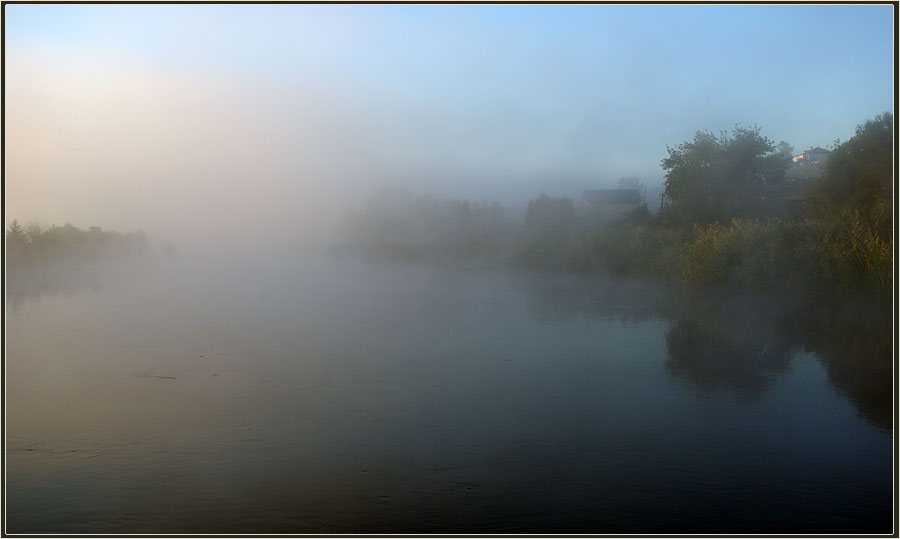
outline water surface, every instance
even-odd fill
[[[860,303],[814,307],[770,298],[684,295],[644,283],[603,278],[521,275],[482,269],[451,269],[314,256],[263,264],[253,259],[177,260],[105,281],[11,294],[7,304],[6,395],[7,533],[246,532],[301,533],[508,532],[561,533],[892,532],[892,405],[890,312]]]

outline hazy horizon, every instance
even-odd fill
[[[893,5],[322,5],[318,4],[5,4],[4,464],[4,534],[584,534],[888,534],[895,522],[894,240],[896,148]],[[793,163],[791,157],[817,145],[834,150]],[[631,189],[583,194],[584,189]]]
[[[578,196],[582,189],[612,187],[620,177],[638,176],[658,198],[666,149],[691,138],[697,130],[722,131],[741,125],[758,125],[765,137],[791,144],[795,152],[849,138],[858,124],[893,107],[892,6],[675,5],[671,6],[131,5],[8,5],[6,9],[6,219],[145,231],[154,236],[237,240],[286,231],[316,238],[349,206],[361,204],[368,193],[385,184],[403,185],[418,194],[492,201],[519,208],[543,191],[555,196]]]

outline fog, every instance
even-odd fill
[[[4,6],[5,66],[5,533],[308,533],[888,533],[893,523],[893,220],[893,6],[405,5],[13,5]]]
[[[754,530],[880,530],[891,525],[891,442],[890,325],[882,311],[846,303],[817,305],[760,295],[711,298],[678,294],[654,282],[506,272],[297,254],[267,265],[252,257],[212,260],[196,256],[105,266],[104,272],[68,273],[65,287],[31,288],[8,303],[7,334],[8,529],[47,532],[322,533],[326,531],[439,533],[450,529],[484,533],[604,530],[720,530],[740,524]],[[741,504],[728,503],[739,488]]]
[[[578,198],[584,189],[613,187],[620,177],[637,176],[648,186],[651,206],[658,207],[666,150],[702,130],[717,132],[741,124],[762,126],[767,137],[791,143],[797,151],[848,137],[859,122],[891,108],[893,78],[881,39],[890,39],[889,7],[795,6],[670,7],[656,6],[410,6],[15,6],[7,8],[6,90],[6,220],[145,231],[152,236],[233,245],[323,237],[348,206],[361,205],[367,195],[385,185],[403,185],[418,194],[493,202],[520,209],[541,192]],[[766,39],[752,37],[750,20],[769,26]],[[828,35],[861,37],[850,47],[845,39],[822,39]],[[686,24],[663,25],[656,21],[668,17]],[[791,19],[815,20],[816,24],[792,24]]]

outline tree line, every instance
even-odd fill
[[[67,223],[62,226],[53,225],[45,228],[35,224],[23,226],[15,219],[7,228],[5,235],[6,270],[13,273],[64,263],[88,262],[137,254],[144,251],[149,244],[143,232],[136,232],[123,234],[105,230],[99,227],[79,228]]]
[[[789,144],[772,142],[756,127],[737,127],[730,133],[698,132],[693,139],[667,149],[668,155],[660,164],[665,173],[663,208],[654,216],[643,203],[613,222],[599,225],[571,199],[542,194],[529,202],[522,227],[510,219],[498,204],[445,201],[403,193],[384,193],[352,218],[362,244],[384,256],[427,257],[438,252],[443,259],[470,260],[487,255],[492,262],[530,269],[640,274],[694,286],[725,286],[754,289],[781,289],[803,293],[822,291],[867,292],[888,298],[892,288],[891,255],[893,251],[891,203],[893,179],[893,115],[887,112],[860,125],[851,139],[834,145],[820,178],[796,181],[785,177],[793,156]],[[622,180],[627,188],[641,185],[631,178]]]
[[[399,187],[374,193],[362,209],[349,213],[344,229],[354,246],[379,257],[487,264],[527,269],[644,275],[691,286],[723,286],[754,289],[778,289],[803,293],[822,291],[864,292],[890,298],[892,279],[893,114],[884,113],[858,126],[855,136],[834,146],[820,178],[809,180],[789,180],[785,174],[791,163],[791,146],[764,138],[758,127],[737,127],[730,133],[698,132],[693,139],[667,149],[669,155],[660,162],[665,174],[663,209],[653,215],[644,201],[614,221],[599,223],[570,199],[542,194],[530,201],[523,219],[512,219],[500,204],[419,196]],[[121,234],[92,227],[85,230],[73,226],[23,227],[16,220],[5,230],[7,270],[13,272],[60,262],[84,261],[139,252],[148,244],[142,233]],[[642,189],[642,184],[635,178],[623,178],[619,187]]]

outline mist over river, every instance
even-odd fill
[[[394,263],[314,252],[299,257],[177,257],[60,285],[8,283],[6,321],[6,514],[9,533],[455,533],[890,533],[892,528],[892,341],[889,306],[754,296],[692,294],[638,281]]]

